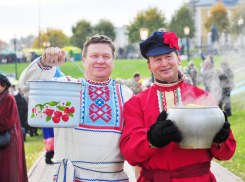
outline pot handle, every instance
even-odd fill
[[[26,83],[26,77],[29,70],[35,63],[36,65],[36,62],[35,62],[31,63],[31,64],[27,70],[25,76],[25,78],[24,83],[27,88],[31,87],[30,86],[30,84],[28,83]],[[65,58],[65,61],[69,61],[79,67],[79,68],[82,72],[84,77],[85,77],[85,74],[83,70],[78,64],[73,61],[72,62],[69,58]],[[46,58],[46,57],[42,58],[40,59],[43,60]]]

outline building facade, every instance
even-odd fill
[[[211,31],[206,29],[205,27],[205,23],[210,16],[211,16],[210,11],[213,5],[219,1],[219,0],[200,0],[199,1],[195,1],[193,4],[193,8],[195,12],[195,23],[196,29],[195,42],[196,46],[207,45],[211,44]],[[239,4],[239,0],[220,0],[222,2],[223,2],[227,10],[228,15],[227,13],[229,19],[231,20],[233,9],[235,9],[237,4]],[[236,41],[234,37],[229,34],[226,34],[226,36],[223,32],[222,34],[219,38],[219,44],[221,45],[228,44],[232,44]]]

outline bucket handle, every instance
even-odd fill
[[[35,62],[31,63],[31,64],[27,70],[25,76],[25,78],[24,83],[26,87],[29,87],[29,84],[26,83],[26,77],[29,70],[36,62]],[[83,70],[78,64],[73,61],[72,62],[69,58],[65,58],[65,61],[69,61],[79,67],[79,68],[82,72],[85,78],[85,74]],[[40,62],[41,61],[45,59],[47,58],[46,57],[42,58],[41,58]]]

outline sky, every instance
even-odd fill
[[[139,11],[148,9],[150,7],[158,7],[165,15],[168,21],[170,20],[175,11],[179,9],[184,3],[189,1],[187,0],[113,0],[43,0],[0,0],[0,40],[9,43],[10,39],[25,37],[31,34],[31,35],[38,36],[39,23],[40,25],[40,29],[45,31],[47,27],[61,30],[68,36],[72,36],[72,26],[75,26],[77,22],[83,19],[90,21],[92,25],[97,24],[100,19],[106,19],[111,21],[115,27],[120,27],[124,25],[128,25],[130,21],[133,21]]]

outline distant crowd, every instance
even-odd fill
[[[16,59],[18,63],[25,62],[31,62],[37,58],[39,56],[34,52],[17,52],[19,53],[14,54],[16,53],[6,54],[0,54],[0,64],[15,63],[15,61]]]

